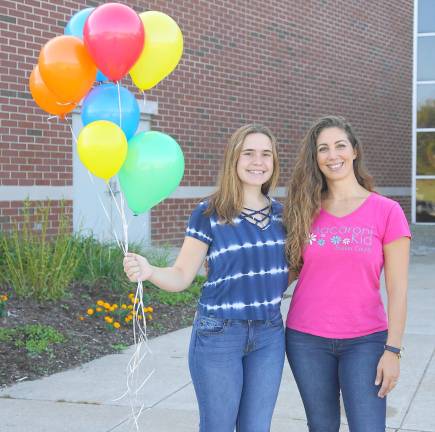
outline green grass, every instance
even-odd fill
[[[13,343],[18,348],[25,348],[28,354],[32,356],[40,354],[44,352],[50,352],[52,344],[63,343],[65,340],[64,336],[53,327],[39,324],[30,324],[11,328],[0,328],[0,343]]]
[[[128,348],[128,345],[122,343],[118,343],[116,344],[112,344],[111,346],[115,351],[120,352]]]

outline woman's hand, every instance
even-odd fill
[[[376,376],[375,385],[382,384],[378,394],[379,398],[384,398],[387,394],[393,390],[397,383],[399,378],[400,372],[400,360],[396,354],[388,351],[385,351],[380,360],[377,367],[377,372]]]
[[[128,278],[131,282],[135,282],[147,280],[152,276],[153,272],[153,267],[149,264],[148,260],[140,255],[132,253],[127,253],[123,261],[124,270]]]

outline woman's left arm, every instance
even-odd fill
[[[388,303],[388,336],[386,344],[397,348],[401,347],[405,325],[407,310],[407,296],[410,241],[409,237],[402,237],[383,246],[384,256],[384,269]],[[395,386],[398,380],[400,373],[400,359],[398,355],[389,351],[385,351],[378,364],[375,385],[382,384],[377,396],[384,398]]]

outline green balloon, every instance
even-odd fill
[[[183,176],[184,170],[184,157],[181,148],[173,138],[163,133],[155,131],[137,133],[128,143],[128,151],[126,160],[118,173],[121,188],[127,201],[128,206],[136,215],[145,212],[169,196],[179,184]]]

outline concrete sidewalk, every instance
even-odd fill
[[[78,368],[35,381],[19,383],[0,392],[0,431],[7,432],[123,432],[136,430],[130,419],[130,407],[128,399],[115,400],[125,392],[126,380],[126,366],[133,352],[131,348],[120,354],[107,356],[84,365]],[[411,260],[409,306],[409,316],[404,344],[406,349],[402,362],[402,372],[399,384],[388,400],[387,423],[390,431],[435,432],[435,253],[420,256],[414,255]],[[149,341],[153,355],[146,359],[144,369],[155,367],[155,372],[141,392],[140,397],[146,408],[139,419],[140,431],[164,432],[168,431],[191,432],[197,430],[198,419],[196,403],[187,365],[187,355],[190,327]],[[272,428],[272,432],[298,432],[307,431],[303,409],[295,383],[286,364]],[[283,303],[283,314],[287,312],[289,299]],[[344,417],[341,431],[348,431]]]

